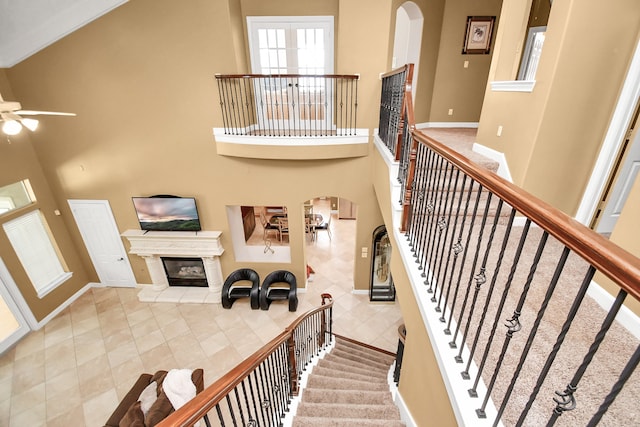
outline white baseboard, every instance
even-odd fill
[[[359,290],[353,289],[351,292],[351,294],[356,295],[367,295],[369,294],[369,290]]]
[[[509,182],[514,183],[507,163],[506,156],[502,153],[477,143],[474,143],[472,150],[475,152],[493,160],[499,163],[499,167],[497,173],[501,177]]]
[[[92,283],[90,282],[80,289],[69,298],[65,301],[48,315],[38,322],[35,330],[39,330],[60,313],[64,310],[87,291],[93,287],[97,287],[101,285],[98,283]]]
[[[401,420],[409,427],[416,427],[417,425],[410,412],[399,391],[394,395],[394,402],[398,408],[400,413]]]
[[[626,306],[622,306],[615,319],[637,339],[640,339],[640,318],[628,308]],[[605,311],[609,310],[615,298],[597,283],[592,281],[587,291],[587,295],[591,296]]]
[[[433,128],[478,128],[478,122],[426,122],[424,123],[416,124],[416,129]]]

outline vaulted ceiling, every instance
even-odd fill
[[[31,0],[27,1],[5,0],[0,0],[0,68],[9,68],[20,62],[63,37],[129,0]]]

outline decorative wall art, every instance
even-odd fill
[[[462,52],[462,54],[488,54],[490,51],[493,29],[496,16],[468,16]]]

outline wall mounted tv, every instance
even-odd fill
[[[132,198],[136,213],[142,230],[151,231],[200,231],[202,227],[200,223],[195,199],[191,197],[161,196],[153,196],[149,197],[134,197]]]

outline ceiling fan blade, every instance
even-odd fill
[[[56,112],[41,111],[27,110],[18,110],[20,111],[15,111],[16,114],[23,115],[48,115],[67,116],[76,116],[76,113]]]

